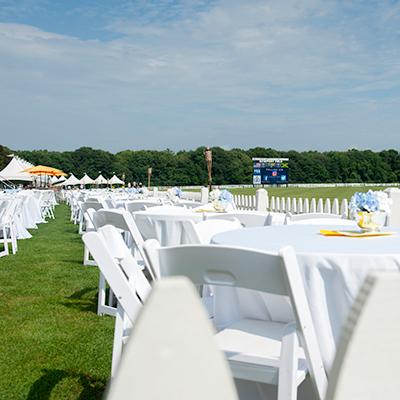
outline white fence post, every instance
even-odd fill
[[[200,201],[202,204],[206,204],[208,203],[209,193],[209,189],[206,187],[202,187],[201,190],[201,197]]]
[[[317,209],[316,204],[316,199],[314,198],[311,199],[310,209],[310,213],[316,213]]]
[[[274,211],[280,212],[281,210],[281,206],[280,197],[276,197],[276,210]]]
[[[153,187],[153,196],[154,198],[158,198],[158,187]]]
[[[300,196],[300,198],[298,198],[297,208],[297,212],[300,214],[304,213],[303,212],[303,200]]]
[[[307,197],[304,201],[304,205],[303,210],[304,213],[309,213],[310,211],[310,205],[309,200]]]
[[[343,199],[341,205],[340,213],[342,217],[343,218],[347,219],[348,217],[348,201],[347,199]]]
[[[391,227],[400,227],[400,190],[399,190],[395,188],[390,188],[384,191],[388,193],[389,198],[392,200],[391,211],[390,215],[387,218],[387,225]]]
[[[283,197],[281,197],[281,210],[282,212],[286,212],[287,211],[285,205],[285,198]]]
[[[297,214],[297,200],[296,198],[292,198],[291,206],[291,210],[292,214]]]
[[[331,203],[329,198],[327,198],[325,202],[324,212],[328,214],[331,214]]]
[[[336,198],[335,198],[332,205],[332,213],[338,215],[339,215],[339,200]]]
[[[256,191],[256,197],[255,195],[256,201],[255,205],[256,211],[266,211],[268,206],[268,193],[265,189],[261,188]]]
[[[271,199],[269,206],[270,206],[270,211],[276,211],[275,196],[272,196]]]
[[[291,212],[291,200],[288,196],[286,199],[286,212]]]
[[[323,207],[323,202],[322,198],[320,198],[318,199],[317,208],[317,213],[322,213],[324,212]]]

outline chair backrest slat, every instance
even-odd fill
[[[201,246],[184,245],[179,247],[159,248],[159,261],[161,276],[184,275],[189,277],[196,285],[209,284],[247,288],[280,295],[288,295],[279,258],[275,255],[241,248],[220,246]]]

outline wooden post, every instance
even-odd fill
[[[149,167],[148,170],[148,190],[150,190],[151,179],[152,171],[152,167]]]
[[[206,147],[204,152],[204,156],[207,164],[208,178],[208,184],[209,190],[211,193],[212,189],[212,151],[210,147]]]

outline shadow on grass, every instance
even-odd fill
[[[62,302],[63,305],[67,307],[77,309],[86,312],[92,312],[97,314],[98,292],[98,287],[89,287],[77,291],[72,294],[65,299],[69,300],[66,302]]]
[[[51,398],[54,388],[66,378],[71,378],[77,381],[82,389],[77,400],[86,400],[101,399],[106,387],[106,381],[104,380],[78,373],[78,372],[54,369],[50,369],[48,370],[43,370],[43,375],[38,380],[33,383],[27,396],[27,400],[47,400]]]
[[[73,267],[78,268],[82,268],[83,264],[83,255],[82,258],[76,258],[72,257],[67,259],[66,258],[60,259],[61,262],[73,265]],[[83,254],[83,249],[82,252]]]

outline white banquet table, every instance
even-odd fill
[[[203,220],[203,214],[194,212],[185,208],[167,205],[167,206],[152,207],[145,211],[140,211],[132,213],[139,230],[145,240],[153,238],[158,240],[162,246],[172,246],[187,243],[183,228],[182,221],[189,220],[196,222]]]
[[[270,252],[276,252],[285,245],[290,245],[295,249],[304,281],[306,292],[317,334],[325,367],[329,371],[333,361],[342,326],[358,291],[368,273],[376,271],[400,271],[400,230],[394,230],[394,236],[361,238],[335,237],[326,237],[319,234],[319,230],[328,227],[313,225],[276,225],[271,226],[230,231],[215,235],[212,240],[213,244],[244,247]],[[292,314],[287,299],[269,296],[261,293],[229,288],[229,291],[224,291],[222,296],[216,291],[216,320],[221,324],[228,323],[230,319],[245,317],[260,319],[272,319],[284,322],[292,320]],[[327,229],[336,229],[330,225]],[[343,230],[343,227],[336,227]]]

